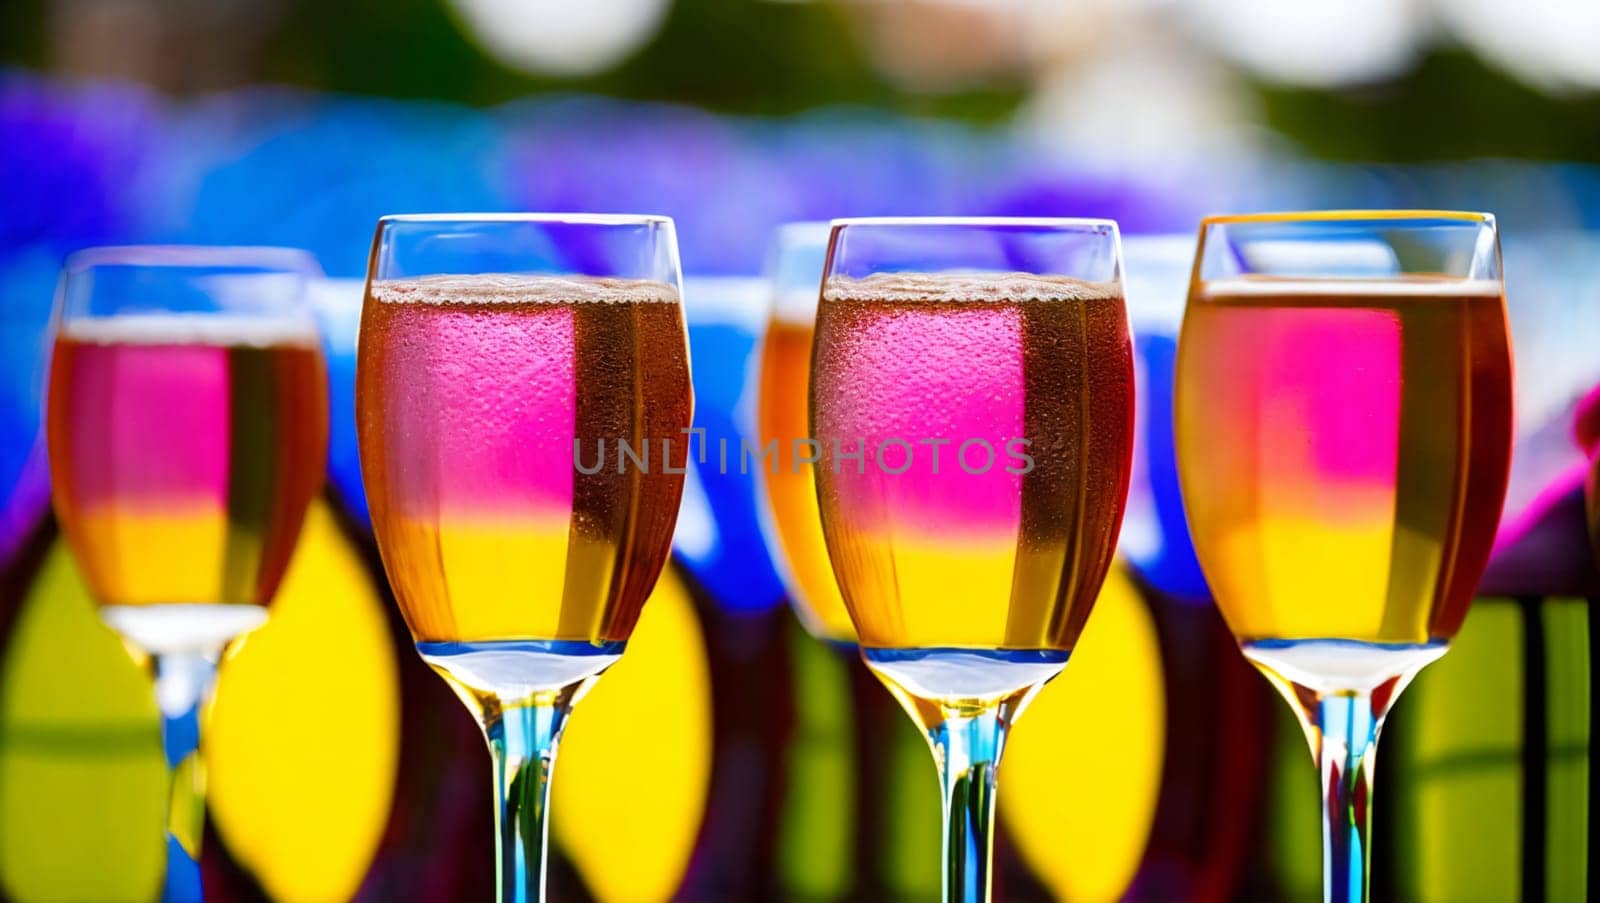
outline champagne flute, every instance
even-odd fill
[[[809,381],[818,297],[830,232],[828,223],[789,223],[778,229],[769,262],[772,302],[759,360],[758,435],[763,442],[777,439],[776,467],[756,471],[766,505],[761,510],[769,549],[787,585],[789,598],[802,625],[815,637],[853,650],[856,634],[833,573],[821,527],[814,470],[819,451],[803,442],[809,434],[808,409]]]
[[[944,802],[943,889],[945,900],[989,900],[996,775],[1008,728],[1042,686],[1065,667],[1112,560],[1129,480],[1134,405],[1131,343],[1122,291],[1118,231],[1110,221],[1051,219],[908,219],[835,220],[817,318],[811,382],[811,434],[823,445],[816,475],[821,521],[833,567],[865,661],[927,736],[940,774]]]
[[[327,377],[315,326],[303,292],[319,268],[305,252],[273,248],[123,247],[90,249],[70,256],[62,275],[46,405],[47,437],[55,511],[76,560],[107,623],[153,674],[170,780],[167,861],[162,900],[198,900],[202,895],[199,856],[204,817],[204,770],[198,751],[203,713],[225,645],[262,624],[296,541],[307,506],[322,484],[328,432]]]
[[[558,741],[571,709],[597,677],[619,657],[669,553],[687,460],[691,391],[674,224],[665,217],[549,214],[389,216],[379,222],[372,253],[357,361],[357,420],[364,481],[383,563],[421,657],[444,678],[479,721],[494,762],[499,900],[528,901],[544,897],[549,787]]]
[[[1419,670],[1443,654],[1465,616],[1491,549],[1507,484],[1512,432],[1512,365],[1495,222],[1488,214],[1421,211],[1359,211],[1212,217],[1203,222],[1181,339],[1177,375],[1177,452],[1184,499],[1199,559],[1222,612],[1245,655],[1292,704],[1319,764],[1324,805],[1324,898],[1330,901],[1367,900],[1372,781],[1378,732],[1395,699]]]

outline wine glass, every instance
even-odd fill
[[[1122,291],[1118,228],[1109,221],[1054,219],[907,219],[835,220],[817,315],[811,384],[811,435],[822,444],[816,486],[824,537],[864,660],[927,736],[939,769],[944,801],[944,899],[972,901],[989,899],[996,775],[1008,728],[1042,686],[1065,667],[1112,560],[1129,480],[1134,404],[1131,342]]]
[[[59,291],[46,411],[54,506],[67,541],[106,622],[152,672],[171,784],[164,900],[198,900],[202,894],[199,858],[204,816],[204,770],[198,751],[202,715],[224,646],[262,623],[295,545],[308,504],[322,485],[328,433],[327,375],[304,288],[319,271],[311,256],[289,248],[101,247],[73,254],[66,262]]]
[[[372,251],[357,361],[357,421],[364,482],[383,564],[421,657],[447,681],[482,726],[495,765],[498,899],[525,901],[544,898],[549,787],[558,741],[571,709],[598,676],[619,658],[668,555],[686,468],[692,399],[674,223],[665,217],[561,214],[386,216],[379,223]]]
[[[1203,222],[1179,350],[1176,414],[1177,453],[1185,505],[1202,569],[1244,654],[1291,703],[1319,763],[1324,804],[1324,898],[1330,901],[1367,900],[1372,781],[1378,732],[1395,699],[1419,670],[1443,654],[1466,614],[1493,543],[1506,488],[1512,439],[1512,365],[1495,222],[1488,214],[1423,211],[1354,211],[1212,217]]]
[[[768,266],[772,297],[759,360],[758,435],[762,442],[777,440],[776,465],[756,473],[766,503],[762,509],[764,532],[800,623],[815,637],[853,650],[856,635],[836,582],[821,529],[814,470],[821,449],[804,442],[809,435],[808,410],[809,381],[818,297],[830,232],[828,223],[789,223],[778,229]]]

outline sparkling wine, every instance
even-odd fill
[[[625,280],[494,276],[443,276],[372,282],[361,328],[357,414],[367,493],[386,570],[413,636],[426,643],[525,640],[613,643],[626,640],[667,557],[687,459],[691,396],[682,314],[676,290],[663,283]]]
[[[99,603],[108,606],[264,605],[271,599],[293,549],[308,504],[322,484],[327,442],[326,372],[313,330],[301,324],[214,315],[162,314],[66,320],[54,345],[48,393],[47,426],[55,506],[64,531]]]
[[[1344,640],[1383,644],[1425,644],[1447,641],[1461,624],[1490,551],[1507,482],[1511,440],[1511,374],[1505,306],[1497,284],[1420,277],[1402,281],[1299,284],[1281,279],[1253,278],[1200,285],[1188,308],[1178,362],[1177,438],[1184,497],[1199,558],[1230,628],[1241,641]]]
[[[832,278],[825,287],[818,317],[812,392],[813,433],[825,444],[816,472],[827,543],[843,595],[870,661],[874,650],[963,649],[1069,652],[1077,639],[1112,559],[1128,485],[1133,414],[1131,346],[1125,309],[1117,286],[1022,274],[994,275],[879,274],[859,280]]]
[[[822,532],[816,490],[812,448],[794,442],[809,436],[807,409],[813,335],[812,326],[777,320],[770,324],[762,349],[759,406],[759,433],[762,444],[777,439],[777,466],[760,472],[792,595],[814,635],[842,642],[853,642],[856,635],[833,574]]]

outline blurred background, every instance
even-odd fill
[[[1212,607],[1189,547],[1171,457],[1170,374],[1194,228],[1203,213],[1309,207],[1426,207],[1494,211],[1502,224],[1519,367],[1517,461],[1497,558],[1455,651],[1417,681],[1385,739],[1375,865],[1384,898],[1446,901],[1595,898],[1591,612],[1600,584],[1584,539],[1572,410],[1600,374],[1600,191],[1600,5],[1582,0],[1353,0],[1324,4],[1226,0],[6,0],[0,7],[0,811],[0,898],[147,899],[159,881],[162,759],[149,685],[102,626],[51,523],[38,419],[52,290],[63,255],[86,245],[137,242],[280,244],[310,249],[328,275],[316,293],[330,360],[334,420],[328,496],[313,511],[272,620],[225,665],[208,737],[212,790],[205,882],[217,900],[488,899],[493,894],[489,766],[473,722],[409,648],[367,531],[351,421],[356,316],[373,224],[384,213],[523,210],[667,213],[679,222],[699,421],[715,438],[750,430],[751,366],[771,297],[764,262],[778,224],[853,215],[976,214],[1099,216],[1122,223],[1140,363],[1140,454],[1118,569],[1064,678],[1047,688],[1008,748],[996,896],[1013,900],[1315,899],[1321,892],[1316,780],[1288,711],[1240,659]],[[628,652],[574,717],[555,783],[556,900],[932,899],[939,889],[936,782],[922,742],[860,665],[800,630],[762,537],[750,478],[692,473],[673,563]]]

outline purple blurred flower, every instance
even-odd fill
[[[983,213],[991,215],[1023,216],[1082,217],[1116,220],[1123,233],[1189,233],[1196,227],[1201,214],[1194,207],[1194,199],[1159,187],[1122,180],[1105,180],[1055,171],[1027,173],[1000,187],[983,205]]]
[[[585,100],[567,100],[535,107],[516,105],[501,111],[508,145],[503,178],[505,191],[516,206],[530,210],[665,214],[676,219],[685,270],[697,273],[755,272],[767,241],[766,212],[777,176],[770,164],[730,122],[702,112],[682,108]]]
[[[121,86],[66,87],[25,73],[0,73],[0,199],[0,253],[34,243],[69,248],[124,238],[138,227],[138,212],[132,202],[131,184],[136,180],[150,141],[159,126],[159,116],[149,96],[137,89]]]

